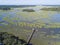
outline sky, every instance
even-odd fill
[[[0,5],[60,5],[60,0],[0,0]]]

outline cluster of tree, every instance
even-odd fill
[[[7,7],[18,8],[30,7],[35,7],[37,5],[0,5],[0,7]]]
[[[23,12],[36,12],[32,9],[23,9]]]
[[[11,8],[0,8],[0,10],[11,10]]]
[[[4,45],[26,45],[27,43],[25,40],[21,39],[20,39],[17,37],[11,34],[9,34],[6,32],[0,32],[0,43],[2,43]]]

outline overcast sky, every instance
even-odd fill
[[[60,5],[60,0],[0,0],[0,5]]]

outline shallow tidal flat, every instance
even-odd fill
[[[24,9],[31,9],[27,7],[27,8],[15,8],[11,10],[5,11],[5,10],[0,10],[0,17],[1,17],[1,20],[0,20],[0,32],[7,32],[13,34],[19,37],[20,38],[25,40],[28,41],[29,38],[31,33],[32,33],[32,30],[33,28],[36,28],[36,30],[39,30],[35,32],[33,38],[32,38],[31,42],[33,45],[48,45],[48,44],[55,44],[55,45],[60,45],[59,43],[59,41],[52,41],[52,40],[48,40],[54,38],[55,39],[56,38],[60,39],[59,36],[58,32],[59,32],[59,29],[51,29],[51,28],[47,28],[47,29],[43,27],[46,27],[47,24],[48,26],[51,25],[55,23],[55,24],[60,22],[59,22],[55,20],[54,14],[56,16],[57,14],[60,14],[60,12],[59,11],[57,12],[57,11],[45,11],[45,10],[40,10],[42,8],[38,7],[38,8],[37,7],[33,7],[34,10],[35,8],[40,9],[37,11],[36,10],[34,12],[27,12],[25,11],[24,13],[22,10]],[[54,35],[53,34],[51,34],[51,32],[54,33]],[[57,32],[54,31],[58,30]],[[57,17],[57,19],[60,17]],[[1,21],[3,22],[1,23]],[[32,7],[31,7],[32,10]],[[54,20],[54,21],[53,21]],[[55,33],[54,33],[55,32]],[[51,41],[52,41],[52,42]]]

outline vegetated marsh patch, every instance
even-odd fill
[[[23,12],[36,12],[32,9],[23,9]]]
[[[60,11],[60,7],[52,7],[50,8],[43,8],[39,10],[50,11]]]

